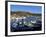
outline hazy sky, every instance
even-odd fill
[[[11,11],[26,11],[34,13],[41,13],[42,11],[42,6],[30,6],[18,5],[11,5],[10,7]]]

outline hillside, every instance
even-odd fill
[[[11,15],[13,16],[17,16],[15,17],[20,16],[20,17],[23,16],[41,16],[41,14],[34,14],[30,12],[20,11],[12,12],[11,10]]]

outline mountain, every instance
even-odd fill
[[[12,12],[11,10],[11,15],[14,16],[18,17],[18,16],[22,17],[20,16],[41,16],[41,14],[33,14],[32,12],[20,11]]]

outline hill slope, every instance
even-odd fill
[[[41,14],[34,14],[30,12],[20,11],[12,12],[11,10],[11,15],[13,16],[17,16],[15,17],[20,16],[20,17],[23,16],[41,16]]]

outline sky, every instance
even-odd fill
[[[42,6],[32,6],[20,5],[10,5],[11,12],[12,10],[13,12],[20,11],[24,11],[34,13],[38,13],[39,15],[42,11]]]

